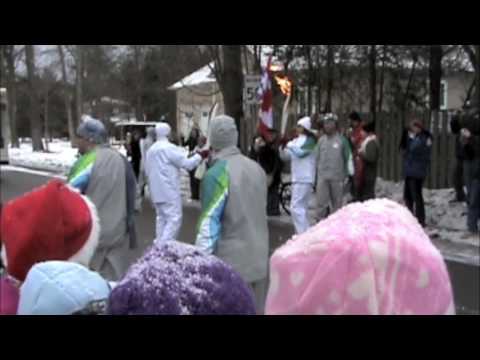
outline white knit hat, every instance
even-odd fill
[[[312,131],[312,122],[310,117],[304,117],[298,121],[297,125],[300,126],[309,131]]]
[[[155,129],[156,131],[157,139],[167,138],[170,135],[171,131],[171,127],[166,123],[161,123],[157,124]]]
[[[213,119],[210,132],[210,139],[211,145],[214,150],[221,150],[230,147],[237,146],[238,142],[238,132],[237,127],[233,118],[225,115],[221,115]]]

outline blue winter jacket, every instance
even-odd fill
[[[408,138],[406,142],[406,146],[404,154],[404,176],[418,179],[426,179],[430,167],[431,157],[432,137],[430,133],[425,131],[412,138]]]

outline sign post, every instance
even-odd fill
[[[246,105],[254,105],[258,104],[258,91],[260,86],[261,80],[261,76],[259,75],[246,75],[245,78],[244,97],[244,101]]]

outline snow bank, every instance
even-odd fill
[[[21,144],[19,149],[13,148],[9,149],[10,165],[25,167],[38,170],[42,170],[59,174],[63,174],[67,173],[75,161],[77,157],[78,150],[71,147],[70,143],[64,141],[56,140],[49,144],[49,152],[33,152],[31,143],[27,142]]]
[[[450,203],[455,197],[455,193],[453,189],[448,189],[434,190],[424,189],[424,195],[427,219],[427,225],[436,228],[440,228],[451,231],[467,231],[467,208],[465,203]],[[394,183],[378,179],[376,193],[377,197],[382,198],[388,198],[403,204],[403,183]]]

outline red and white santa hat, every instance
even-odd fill
[[[91,259],[98,245],[100,230],[100,226],[96,208],[90,200],[71,187],[58,180],[55,180],[6,204],[2,210],[0,225],[0,230],[2,242],[1,257],[9,275],[23,282],[28,272],[36,263],[48,261],[71,261],[88,267]]]

